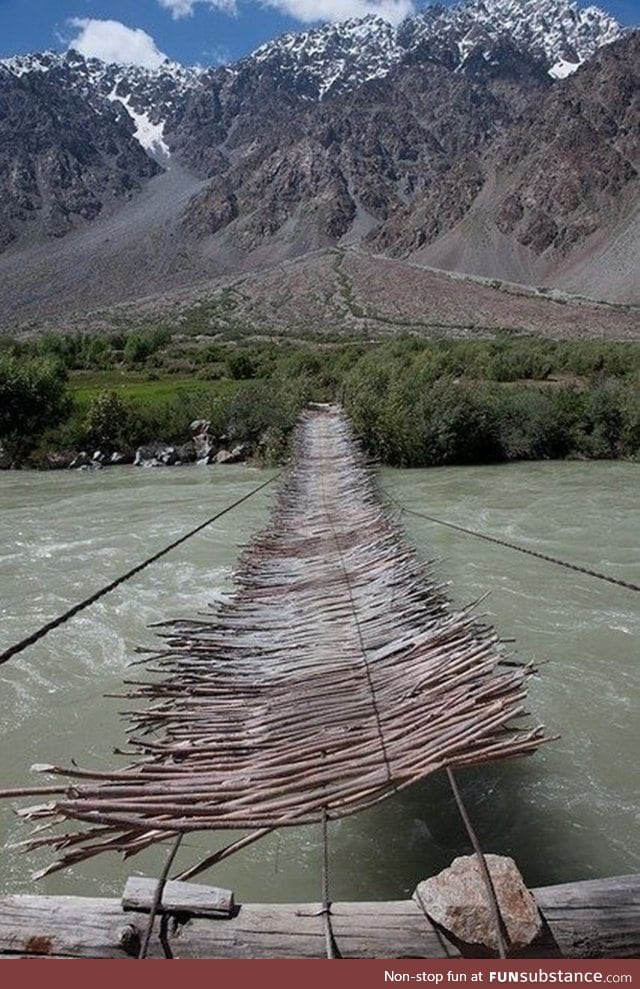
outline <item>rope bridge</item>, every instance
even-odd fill
[[[66,778],[62,784],[0,794],[4,796],[47,793],[52,801],[20,811],[21,816],[44,825],[77,822],[63,834],[47,829],[24,842],[26,848],[50,847],[59,855],[41,876],[111,850],[132,855],[151,845],[195,831],[233,829],[252,831],[183,874],[184,879],[275,828],[331,820],[363,810],[440,769],[453,769],[533,752],[547,739],[542,728],[521,721],[528,677],[534,669],[506,655],[493,630],[477,623],[468,611],[453,611],[427,565],[421,564],[380,502],[345,417],[335,407],[307,411],[296,430],[292,463],[284,477],[268,527],[244,551],[235,579],[237,592],[212,618],[164,623],[161,627],[163,646],[145,660],[158,679],[128,682],[128,696],[147,703],[129,714],[129,766],[111,771],[41,765],[37,770]]]

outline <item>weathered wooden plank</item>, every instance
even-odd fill
[[[0,896],[0,957],[35,956],[119,958],[135,955],[139,937],[146,927],[147,914],[123,911],[120,900],[73,897]],[[560,956],[570,958],[640,957],[640,874],[541,888],[532,891],[547,924],[546,934],[526,955],[532,957]],[[239,906],[236,914],[226,919],[198,918],[170,925],[170,942],[176,958],[325,958],[324,922],[320,903],[304,904],[260,904]],[[339,950],[344,958],[407,957],[430,958],[455,956],[458,951],[439,935],[414,901],[339,903],[332,904],[332,925]],[[156,936],[151,941],[150,958],[163,956]]]
[[[199,884],[177,881],[166,881],[161,902],[157,912],[187,913],[193,916],[216,917],[230,916],[234,910],[234,893],[226,889]],[[158,881],[152,878],[133,876],[128,878],[122,898],[123,910],[130,911],[150,912]]]
[[[332,905],[331,914],[332,928],[337,945],[343,958],[374,958],[378,957],[409,958],[439,958],[456,957],[460,954],[455,947],[445,940],[413,900],[401,901],[338,903]]]
[[[127,945],[135,945],[135,934],[132,923],[122,910],[118,899],[16,895],[0,897],[0,955],[61,956],[96,958],[126,958],[128,954]]]
[[[170,932],[170,943],[176,958],[325,958],[324,929],[320,903],[306,904],[241,905],[238,915],[227,920],[217,921],[194,919]]]
[[[135,945],[135,931],[142,932],[148,918],[142,913],[124,912],[118,900],[69,897],[48,897],[18,896],[0,898],[0,953],[76,957],[125,958]],[[237,916],[227,919],[195,918],[170,927],[170,942],[176,957],[261,958],[325,958],[325,941],[322,909],[320,903],[290,904],[245,905],[239,908]],[[413,903],[403,901],[396,903],[335,904],[332,908],[332,924],[343,957],[446,957],[437,935]],[[152,941],[150,957],[161,955],[158,943],[156,937]]]
[[[627,958],[640,957],[640,874],[557,885],[532,890],[537,904],[563,957],[588,958],[604,957]]]

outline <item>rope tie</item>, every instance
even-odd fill
[[[155,890],[153,901],[151,905],[150,914],[144,938],[139,951],[138,960],[146,959],[150,941],[156,916],[161,906],[162,898],[169,872],[183,838],[183,834],[179,832],[169,852]],[[166,959],[172,959],[173,955],[168,942],[168,915],[164,915],[161,920],[160,937]]]
[[[447,765],[447,777],[461,817],[477,858],[481,876],[486,890],[498,947],[498,956],[506,959],[509,940],[506,925],[500,912],[500,906],[486,860],[466,808],[452,769]]]

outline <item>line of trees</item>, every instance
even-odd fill
[[[269,460],[282,458],[299,410],[309,401],[339,400],[344,404],[367,450],[386,464],[416,466],[566,457],[633,458],[640,456],[640,347],[596,342],[558,344],[537,338],[488,341],[422,341],[406,338],[375,346],[359,344],[319,345],[255,344],[230,348],[215,343],[199,349],[199,361],[205,354],[235,386],[228,395],[214,397],[193,375],[193,386],[159,403],[128,402],[115,393],[97,393],[87,410],[74,407],[67,381],[68,361],[61,359],[68,344],[46,338],[19,352],[7,347],[0,355],[0,444],[18,462],[30,455],[36,464],[45,451],[65,448],[130,447],[156,439],[179,443],[188,438],[189,422],[202,417],[211,421],[219,434],[255,443]]]

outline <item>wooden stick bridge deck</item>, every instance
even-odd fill
[[[43,764],[36,768],[69,781],[41,789],[53,800],[19,812],[30,821],[81,822],[85,831],[36,837],[27,848],[50,846],[62,853],[48,871],[69,866],[106,851],[133,854],[154,843],[189,832],[226,829],[269,829],[330,820],[360,811],[435,772],[534,752],[546,739],[542,727],[521,722],[527,681],[533,668],[505,655],[495,631],[477,623],[468,610],[456,611],[381,504],[345,416],[334,406],[305,414],[296,433],[293,456],[268,527],[246,548],[236,575],[237,593],[211,620],[167,622],[163,630],[167,646],[149,659],[149,667],[164,678],[134,683],[127,696],[144,700],[148,707],[130,714],[129,753],[137,757],[131,765],[111,772]]]

